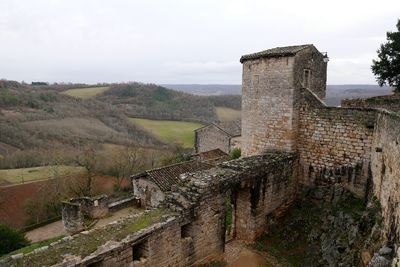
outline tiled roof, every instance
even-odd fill
[[[155,169],[146,171],[144,173],[131,177],[134,179],[142,178],[147,179],[151,181],[159,187],[161,191],[166,192],[171,191],[171,187],[174,185],[183,185],[183,183],[180,179],[179,176],[184,173],[196,172],[197,171],[209,169],[213,167],[213,165],[193,160],[192,161],[188,161]]]
[[[213,160],[221,158],[229,158],[229,155],[221,150],[217,148],[209,151],[198,153],[193,155],[193,157],[200,159],[198,160],[206,161]]]
[[[313,46],[312,44],[307,44],[305,45],[288,46],[284,47],[278,47],[270,49],[255,53],[244,55],[241,57],[240,62],[242,63],[247,60],[249,60],[261,58],[280,57],[288,56],[292,56],[299,52],[300,51],[308,47]]]

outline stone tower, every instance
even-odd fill
[[[297,132],[300,90],[302,88],[308,88],[323,101],[325,97],[327,64],[327,55],[319,52],[312,44],[274,48],[253,54],[243,55],[239,61],[243,64],[242,93],[242,155],[247,156],[260,154],[267,150],[274,150],[295,151]]]

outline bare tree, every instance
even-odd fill
[[[116,188],[118,192],[122,189],[123,181],[127,179],[134,173],[144,168],[144,163],[142,159],[143,158],[142,151],[137,147],[133,145],[129,145],[124,148],[121,152],[117,152],[114,156],[113,155],[110,173],[116,178]]]
[[[94,146],[87,146],[83,148],[82,147],[81,151],[76,158],[76,163],[80,166],[85,168],[86,172],[83,183],[77,185],[77,186],[78,187],[73,190],[77,195],[90,196],[92,192],[93,180],[97,163],[97,156],[98,158],[97,152]]]

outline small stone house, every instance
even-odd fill
[[[236,147],[240,148],[241,144],[241,125],[240,121],[232,121],[228,122],[212,123],[200,128],[195,130],[195,149],[196,153],[204,152],[216,149],[219,149],[224,152],[229,154]]]
[[[195,160],[193,160],[184,162],[146,171],[140,174],[131,177],[133,186],[134,194],[135,197],[140,200],[141,205],[145,207],[157,207],[165,198],[166,193],[171,191],[176,186],[182,186],[184,182],[180,177],[181,174],[194,172],[211,168],[215,165],[212,164]]]

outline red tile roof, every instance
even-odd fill
[[[155,169],[146,171],[138,175],[132,176],[132,179],[137,179],[141,178],[143,179],[147,179],[151,181],[155,184],[164,192],[171,191],[171,187],[174,185],[183,185],[182,179],[180,180],[179,176],[184,173],[196,172],[197,171],[209,169],[213,167],[213,165],[206,163],[198,161],[192,160],[193,161],[188,161]]]

